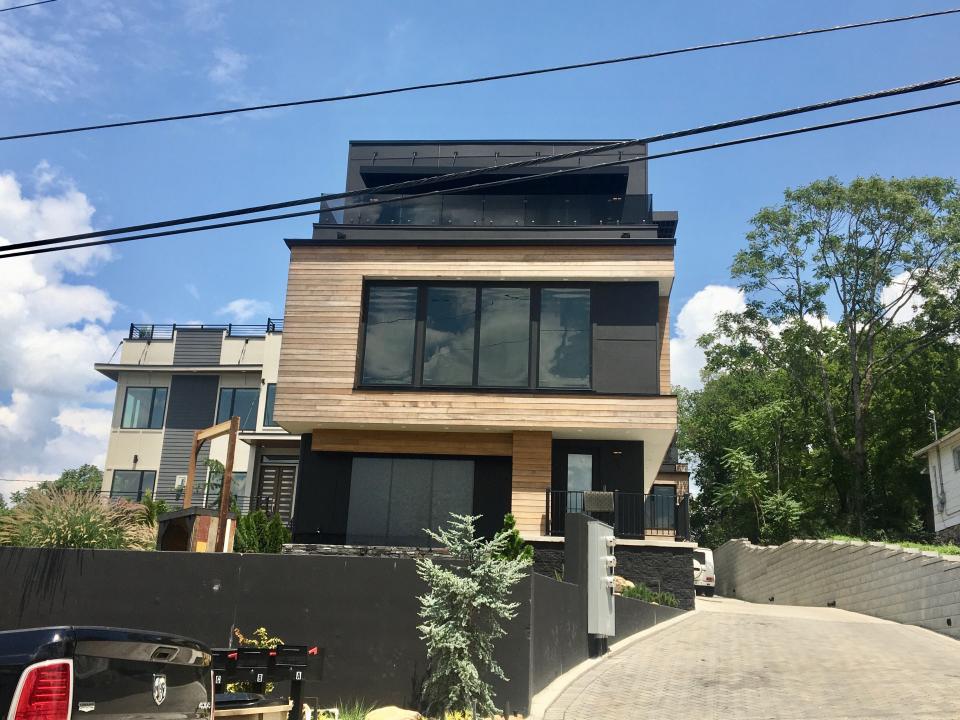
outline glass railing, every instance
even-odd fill
[[[445,194],[426,197],[407,198],[403,195],[380,194],[356,196],[356,204],[379,200],[392,200],[387,203],[365,207],[347,208],[343,211],[343,224],[382,225],[502,227],[518,226],[531,227],[589,225],[631,225],[649,223],[652,218],[652,195],[491,195]],[[321,224],[337,222],[332,213],[321,215]]]

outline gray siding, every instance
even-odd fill
[[[172,377],[168,402],[166,426],[163,440],[157,486],[158,493],[171,492],[177,475],[187,474],[194,431],[212,425],[215,417],[219,377],[214,375],[191,375]],[[209,454],[209,443],[205,443],[198,456],[198,468],[202,468]],[[198,470],[198,478],[204,474]]]
[[[219,365],[224,331],[219,330],[177,329],[173,361],[173,365]]]

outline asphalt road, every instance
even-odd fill
[[[698,610],[690,617],[621,648],[571,683],[545,711],[544,720],[700,719],[745,720],[765,719],[816,720],[909,718],[913,720],[960,719],[960,642],[931,632],[837,609],[757,605],[723,598],[698,598]]]

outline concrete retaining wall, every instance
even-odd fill
[[[714,552],[718,594],[748,601],[788,605],[831,606],[903,623],[917,625],[960,639],[960,556],[945,556],[878,542],[853,542],[826,540],[795,540],[780,546],[756,546],[744,540],[731,540]]]

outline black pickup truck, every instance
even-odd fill
[[[0,720],[111,720],[128,717],[143,720],[203,719],[212,717],[213,695],[210,650],[197,641],[148,631],[93,627],[51,627],[0,632]]]

